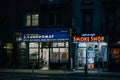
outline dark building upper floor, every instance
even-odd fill
[[[119,7],[120,1],[118,0],[74,0],[73,3],[73,25],[77,32],[84,33],[92,33],[90,32],[95,33],[102,34],[111,35],[111,33],[114,34],[120,34],[120,29],[119,25],[120,19],[120,5]]]
[[[120,19],[120,15],[119,0],[8,0],[6,3],[4,2],[5,5],[2,5],[2,6],[0,9],[3,10],[0,17],[0,25],[2,26],[1,33],[3,32],[5,33],[15,29],[23,28],[38,27],[60,27],[58,28],[65,27],[73,27],[77,32],[82,33],[99,33],[108,35],[112,33],[113,34],[120,34],[120,27],[119,29],[120,23],[119,25]],[[3,7],[5,7],[5,9],[2,8]],[[8,6],[5,6],[6,5]]]

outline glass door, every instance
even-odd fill
[[[40,65],[38,65],[42,68],[40,69],[47,70],[49,69],[49,42],[42,42],[40,46],[40,50],[39,48],[40,52],[40,55],[39,53],[40,58],[39,63],[40,61]]]
[[[39,56],[38,51],[39,46],[38,48],[38,42],[30,42],[29,45],[29,67],[35,66],[33,67],[37,68],[38,66],[38,54]]]
[[[84,69],[84,67],[86,63],[86,48],[78,48],[78,69]]]
[[[41,63],[42,67],[41,69],[46,70],[50,69],[49,68],[49,48],[43,48],[41,54],[40,53],[42,64]]]

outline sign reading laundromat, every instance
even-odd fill
[[[45,29],[41,28],[43,29],[38,28],[36,29],[27,29],[19,31],[16,31],[15,34],[15,41],[44,41],[42,42],[47,41],[65,41],[69,40],[69,35],[70,37],[69,33],[69,29],[63,28],[48,28],[50,29],[46,28]]]

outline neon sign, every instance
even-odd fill
[[[80,37],[74,36],[73,39],[74,42],[102,42],[106,39],[105,38],[104,36],[84,36]]]

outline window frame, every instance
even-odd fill
[[[47,18],[47,25],[50,26],[63,26],[64,24],[64,13],[60,11],[61,12],[55,11],[50,11],[49,13],[48,11]],[[53,24],[49,23],[51,21],[49,15],[51,13],[55,15],[53,17],[55,18]],[[61,21],[56,18],[60,16],[56,16],[60,13],[62,14],[61,22],[59,22]],[[58,24],[59,23],[61,24]]]
[[[91,10],[83,10],[82,14],[83,13],[82,21],[83,19],[83,32],[89,33],[92,32],[93,28],[93,11]],[[87,20],[87,16],[91,17],[90,18],[90,19],[89,23],[88,21],[85,20]],[[89,29],[88,27],[89,24]]]
[[[39,14],[37,13],[27,13],[29,14],[25,14],[24,17],[24,26],[27,27],[39,26]],[[38,16],[36,19],[32,16]],[[30,18],[29,19],[27,18],[29,15]],[[37,23],[34,23],[34,21],[37,21]],[[26,22],[30,21],[29,22],[29,23]]]

